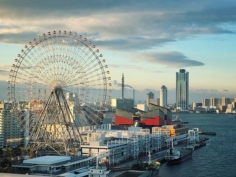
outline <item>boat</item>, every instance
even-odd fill
[[[190,146],[184,147],[179,148],[181,149],[174,148],[174,143],[172,138],[172,143],[171,147],[167,150],[165,157],[165,161],[169,164],[173,164],[182,162],[188,159],[192,158],[192,153],[194,150],[194,148]]]
[[[147,177],[157,177],[158,175],[161,164],[160,162],[153,160],[151,160],[151,156],[150,151],[148,157],[149,157],[149,161],[147,162],[141,160],[137,163],[132,165],[131,170],[140,171],[144,171],[146,176]]]
[[[182,147],[180,150],[172,147],[171,148],[167,150],[165,157],[165,161],[169,164],[173,164],[182,162],[191,158],[192,158],[192,153],[194,149],[195,148],[187,147]]]

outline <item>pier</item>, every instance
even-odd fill
[[[209,135],[214,136],[216,135],[216,132],[203,131],[199,131],[199,134],[205,135]]]

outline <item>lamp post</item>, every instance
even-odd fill
[[[51,167],[51,176],[53,176],[53,169],[55,168]]]

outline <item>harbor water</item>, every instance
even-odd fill
[[[159,177],[214,177],[236,177],[236,168],[235,164],[236,158],[236,115],[232,114],[173,114],[173,120],[177,116],[185,122],[188,122],[187,126],[191,129],[194,128],[198,128],[202,131],[216,132],[216,136],[200,135],[200,136],[210,138],[206,142],[206,146],[196,149],[193,153],[192,158],[186,161],[179,164],[173,165],[162,164],[159,173]]]

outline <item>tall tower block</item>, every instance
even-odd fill
[[[164,85],[163,84],[160,90],[160,106],[167,107],[167,87]]]
[[[176,108],[179,109],[188,109],[189,101],[189,73],[184,70],[186,69],[180,69],[179,72],[176,72]]]

